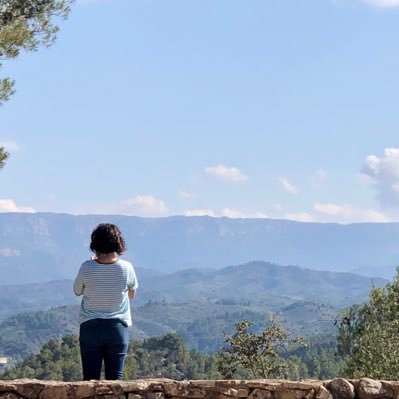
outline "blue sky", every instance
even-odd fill
[[[1,73],[17,80],[17,94],[0,109],[0,142],[8,148],[11,158],[0,176],[0,211],[49,211],[75,213],[116,213],[145,216],[192,215],[208,214],[212,216],[285,218],[304,221],[350,222],[399,220],[399,0],[83,0],[74,4],[69,20],[62,24],[55,46],[4,63]]]

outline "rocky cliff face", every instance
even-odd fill
[[[330,381],[305,381],[297,382],[281,380],[256,380],[180,381],[161,379],[155,379],[128,381],[98,381],[65,383],[61,382],[30,380],[0,381],[0,399],[141,399],[296,399],[394,399],[398,397],[399,391],[399,382],[382,382],[365,378],[358,380],[337,379]]]
[[[238,219],[199,217],[140,218],[129,216],[91,215],[76,216],[63,214],[39,213],[34,214],[14,213],[0,214],[0,267],[3,284],[15,284],[73,278],[80,263],[89,256],[88,247],[91,230],[100,222],[111,222],[119,225],[128,243],[127,259],[133,259],[138,266],[166,273],[189,268],[218,268],[245,263],[256,259],[270,261],[285,265],[299,265],[319,270],[350,271],[354,270],[367,275],[392,278],[399,255],[399,245],[396,238],[399,234],[399,223],[369,223],[348,225],[292,222],[285,220],[257,219]]]

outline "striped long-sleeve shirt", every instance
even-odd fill
[[[133,267],[131,263],[120,259],[112,264],[103,264],[99,263],[94,260],[90,260],[83,263],[75,280],[73,288],[76,295],[83,295],[79,316],[81,323],[93,319],[100,318],[104,319],[115,318],[121,319],[129,327],[132,323],[130,311],[130,302],[128,296],[128,291],[137,289],[138,285],[137,278]]]

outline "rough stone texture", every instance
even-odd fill
[[[388,385],[382,383],[382,382],[374,380],[367,378],[363,378],[359,380],[359,384],[356,392],[359,399],[389,399],[393,398],[394,394],[393,389]]]
[[[0,399],[25,399],[21,396],[11,392],[6,392],[8,393],[0,393]]]
[[[28,380],[0,381],[0,399],[399,399],[399,382],[377,381],[366,378],[358,380],[335,379],[331,381],[317,381],[313,380],[299,381],[273,380],[222,380],[210,381],[206,380],[190,381],[176,381],[168,379],[152,379],[129,381],[103,381],[67,382]]]
[[[272,397],[272,392],[269,390],[264,390],[259,388],[255,388],[249,396],[248,398],[251,399],[271,399]]]
[[[354,399],[355,397],[355,389],[353,385],[347,380],[342,378],[338,378],[333,380],[328,384],[328,388],[332,394],[334,399]]]
[[[149,392],[146,397],[148,398],[146,399],[164,399],[164,393],[160,392]]]
[[[283,388],[281,389],[277,389],[274,393],[274,398],[277,399],[310,399],[314,398],[314,389],[310,389],[304,390],[292,388]]]
[[[14,393],[10,393],[11,392],[7,393],[4,393],[0,394],[0,399],[24,399],[23,397]]]
[[[333,396],[330,391],[323,386],[320,386],[317,392],[316,393],[315,399],[333,399]]]

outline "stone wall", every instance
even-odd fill
[[[182,381],[176,381],[164,379],[138,380],[120,382],[116,381],[66,382],[27,380],[0,381],[0,399],[133,399],[399,399],[399,382],[382,382],[365,378],[358,380],[335,379],[331,381],[320,381],[308,380],[299,382],[280,380],[254,380]]]

